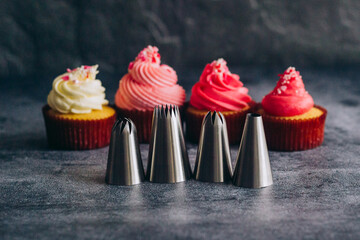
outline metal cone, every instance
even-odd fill
[[[232,171],[231,160],[228,138],[226,123],[224,116],[219,112],[213,112],[209,111],[203,120],[202,125],[196,160],[194,174],[196,180],[211,182],[227,182],[231,180]]]
[[[262,119],[261,115],[252,113],[248,113],[247,116],[240,145],[235,169],[233,177],[233,184],[237,186],[251,188],[259,188],[266,187],[273,184],[272,174],[264,131]]]
[[[117,120],[112,129],[112,131],[109,149],[108,160],[105,180],[107,184],[122,185],[133,185],[141,183],[144,179],[144,170],[141,158],[137,137],[137,133],[136,128],[134,124],[130,119],[125,118],[123,119]]]
[[[191,177],[191,171],[182,130],[180,116],[178,107],[172,106],[158,106],[154,108],[151,138],[149,148],[148,166],[146,176],[150,182],[167,183],[173,183],[185,181]]]

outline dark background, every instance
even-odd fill
[[[257,0],[237,1],[192,1],[188,0],[168,1],[161,1],[67,0],[45,1],[1,0],[0,7],[0,77],[19,77],[39,75],[54,77],[65,71],[69,67],[74,67],[84,64],[100,64],[100,73],[121,77],[126,71],[128,63],[133,60],[139,51],[149,44],[158,46],[164,62],[175,68],[178,72],[193,68],[200,69],[208,62],[221,57],[225,58],[230,66],[258,66],[277,69],[283,71],[288,65],[293,65],[300,69],[304,67],[329,67],[360,66],[360,0],[298,1],[261,1]],[[40,81],[53,81],[43,77]]]
[[[260,0],[216,1],[164,1],[56,0],[0,0],[0,239],[188,239],[359,239],[360,233],[360,74],[360,0],[291,1]],[[84,64],[100,64],[99,78],[106,88],[107,99],[112,103],[119,81],[138,52],[149,44],[159,46],[163,61],[177,70],[180,84],[186,89],[188,99],[192,85],[197,81],[205,64],[220,57],[227,59],[231,71],[240,75],[252,98],[257,102],[274,87],[280,73],[291,65],[300,71],[307,89],[316,103],[328,109],[324,142],[319,148],[298,152],[269,152],[275,185],[261,190],[240,188],[231,185],[204,183],[192,180],[182,184],[154,184],[146,182],[134,187],[109,186],[104,183],[108,148],[85,151],[59,151],[48,148],[41,110],[46,101],[53,79],[67,69]],[[194,168],[197,145],[187,144],[190,163]],[[147,164],[148,145],[141,144],[141,154],[145,169]],[[238,144],[231,147],[232,161],[234,167]]]

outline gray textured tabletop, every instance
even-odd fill
[[[44,125],[41,110],[51,86],[51,78],[46,85],[38,84],[35,78],[2,80],[0,84],[0,233],[0,239],[39,238],[72,238],[86,239],[90,238],[173,239],[320,239],[360,239],[360,106],[360,78],[357,70],[314,70],[306,69],[301,71],[307,89],[312,95],[316,103],[328,109],[324,144],[316,149],[300,152],[269,152],[275,185],[264,189],[245,189],[230,185],[203,183],[192,180],[178,184],[152,184],[147,182],[133,187],[107,186],[104,181],[108,148],[86,151],[55,151],[47,147]],[[237,72],[241,74],[241,79],[250,90],[250,94],[257,101],[274,87],[278,70],[269,70],[240,68]],[[107,89],[108,99],[112,102],[119,78],[99,75]],[[189,91],[201,70],[179,74],[181,84]],[[188,144],[188,152],[193,167],[197,146]],[[147,162],[147,145],[140,145],[145,167]],[[232,158],[234,162],[238,146],[232,146]]]

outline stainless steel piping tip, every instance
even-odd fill
[[[149,148],[148,163],[146,177],[150,182],[165,183],[170,183],[183,182],[191,177],[191,171],[187,152],[182,130],[180,116],[178,107],[174,106],[158,106],[154,108],[151,137]]]
[[[273,184],[272,174],[264,131],[264,129],[261,115],[252,113],[247,114],[247,115],[242,137],[237,158],[236,165],[233,177],[233,184],[237,186],[251,188],[261,188],[269,186]]]
[[[124,118],[116,121],[112,129],[108,158],[106,174],[105,181],[107,184],[120,185],[133,185],[138,184],[144,181],[145,177],[139,146],[138,144],[137,133],[135,125],[130,119]]]
[[[232,171],[231,158],[229,146],[226,122],[224,116],[219,112],[213,112],[209,111],[203,120],[202,125],[196,159],[194,174],[196,180],[208,182],[227,182],[231,180]]]

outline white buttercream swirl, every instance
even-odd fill
[[[73,70],[68,70],[68,72],[59,76],[53,81],[52,88],[48,96],[47,101],[51,108],[61,113],[73,113],[78,114],[89,113],[93,110],[101,110],[103,105],[109,104],[105,97],[105,90],[100,80],[96,79],[98,65],[93,66],[82,66]]]

